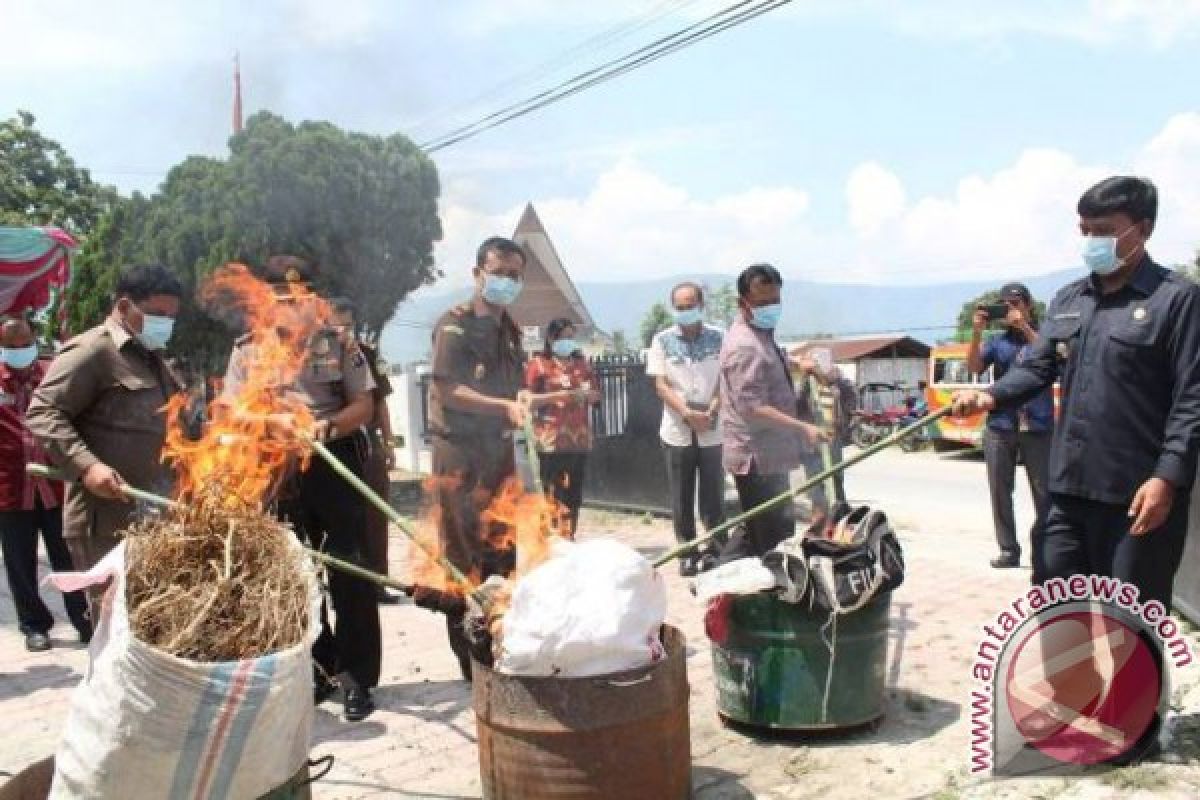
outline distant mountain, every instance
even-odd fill
[[[785,277],[784,314],[779,330],[781,338],[818,333],[846,335],[880,332],[902,332],[929,343],[950,335],[963,302],[1003,283],[997,280],[981,280],[933,285],[871,285],[818,283]],[[623,330],[631,342],[635,341],[642,318],[653,303],[665,301],[671,288],[681,280],[692,280],[715,287],[734,279],[726,275],[691,275],[628,283],[581,282],[576,285],[598,325],[607,332]],[[442,290],[434,289],[423,292],[403,304],[382,336],[382,355],[392,363],[406,363],[429,356],[432,323],[449,307],[467,296],[466,289]],[[1080,276],[1079,269],[1068,269],[1023,279],[1037,300],[1048,301],[1059,288]]]

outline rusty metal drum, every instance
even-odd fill
[[[473,701],[477,722],[481,776],[484,800],[683,800],[690,796],[689,686],[687,681],[684,636],[676,628],[663,626],[666,659],[650,666],[600,676],[567,678],[504,675],[474,663]]]

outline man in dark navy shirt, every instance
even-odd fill
[[[1048,386],[1026,403],[1016,408],[995,409],[988,415],[983,441],[995,533],[1000,554],[989,563],[996,568],[1012,568],[1020,565],[1021,547],[1017,536],[1012,497],[1018,460],[1024,464],[1035,508],[1035,520],[1030,534],[1033,557],[1033,581],[1041,582],[1040,550],[1036,544],[1042,534],[1049,505],[1047,486],[1051,434],[1054,415],[1052,389]],[[1036,310],[1029,289],[1021,283],[1008,283],[1000,289],[1000,297],[1007,309],[1004,332],[981,344],[982,332],[990,321],[986,308],[976,309],[973,322],[973,335],[967,352],[967,363],[971,373],[978,374],[992,366],[995,380],[1003,378],[1012,368],[1028,360],[1038,339]]]
[[[1061,379],[1061,413],[1053,435],[1049,481],[1051,505],[1041,545],[1047,578],[1084,574],[1110,575],[1139,587],[1141,604],[1153,599],[1170,608],[1173,579],[1181,560],[1200,437],[1200,287],[1154,262],[1144,250],[1156,222],[1157,190],[1148,180],[1112,176],[1085,192],[1078,204],[1085,259],[1093,274],[1064,287],[1054,298],[1031,356],[985,392],[967,391],[955,394],[956,413],[1017,407]]]

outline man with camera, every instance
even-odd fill
[[[1047,482],[1051,436],[1054,420],[1052,389],[1047,386],[1030,400],[1015,408],[989,411],[983,441],[995,533],[1000,552],[990,563],[996,569],[1019,567],[1021,548],[1016,531],[1012,497],[1018,460],[1024,463],[1035,508],[1035,519],[1031,532],[1031,550],[1033,554],[1033,581],[1040,582],[1042,575],[1037,540],[1041,537],[1049,505]],[[974,374],[983,373],[990,365],[994,370],[994,379],[998,381],[1014,367],[1028,359],[1038,338],[1036,310],[1029,289],[1020,283],[1008,283],[1000,289],[1001,303],[990,306],[979,305],[974,314],[972,336],[967,355],[968,369]],[[1004,331],[982,342],[983,331],[992,322],[1002,323]]]

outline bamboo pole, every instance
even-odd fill
[[[865,449],[814,476],[809,477],[804,483],[734,517],[709,531],[703,536],[680,545],[663,554],[653,562],[655,567],[661,566],[707,543],[720,534],[737,525],[785,502],[789,502],[798,495],[807,491],[817,484],[876,454],[915,433],[925,426],[951,414],[952,408],[947,406],[922,418],[911,425],[896,432]]]
[[[821,441],[818,446],[822,461],[823,470],[830,475],[824,482],[825,486],[826,502],[829,509],[835,508],[837,504],[836,493],[836,485],[833,477],[835,473],[830,471],[833,465],[831,446],[827,441]],[[828,425],[821,407],[820,392],[820,386],[815,376],[810,374],[807,378],[808,394],[814,420],[818,426],[832,436],[837,436],[837,431]]]
[[[315,453],[319,456],[345,480],[400,529],[403,534],[422,551],[425,556],[442,568],[451,579],[465,590],[468,585],[468,578],[457,566],[422,542],[411,527],[411,522],[400,514],[347,467],[321,442],[311,438],[307,440]]]
[[[303,545],[303,548],[309,555],[330,567],[350,574],[376,584],[389,587],[408,594],[412,593],[413,587],[388,576],[377,573],[318,550]],[[179,508],[181,504],[162,496],[135,487],[125,486],[123,491],[127,496],[156,506],[173,509]],[[65,475],[59,471],[40,464],[26,464],[26,472],[32,476],[54,480],[66,480]]]

